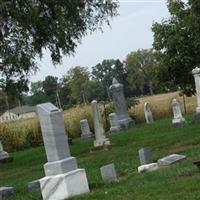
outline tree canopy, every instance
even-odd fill
[[[24,83],[29,75],[37,70],[37,65],[35,60],[36,56],[42,57],[42,53],[44,48],[49,50],[51,53],[51,57],[54,64],[56,64],[60,62],[63,55],[70,55],[74,53],[77,46],[85,35],[102,27],[104,23],[109,24],[110,18],[111,18],[117,15],[117,10],[118,4],[116,1],[108,0],[94,0],[96,1],[88,0],[17,0],[13,1],[9,0],[2,0],[0,3],[0,73],[2,77],[4,77],[6,83],[12,79],[16,81]]]
[[[159,64],[156,58],[156,56],[155,52],[151,49],[142,49],[131,53],[127,55],[125,62],[125,66],[127,71],[128,76],[127,79],[132,88],[137,92],[137,90],[140,90],[140,93],[145,94],[152,94],[157,90],[158,90],[157,76],[157,72],[159,68]]]
[[[166,83],[170,83],[180,87],[183,91],[185,93],[189,95],[194,92],[194,81],[191,72],[193,68],[200,65],[200,36],[199,38],[200,30],[200,0],[190,0],[186,3],[180,0],[168,0],[168,9],[170,13],[170,17],[168,20],[164,20],[160,23],[154,23],[152,29],[154,33],[154,47],[159,53],[159,59],[161,63],[161,67],[160,74],[161,80]]]

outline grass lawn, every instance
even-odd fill
[[[192,122],[192,116],[187,116],[188,125],[176,128],[172,128],[170,119],[160,120],[151,125],[142,124],[135,127],[118,135],[112,135],[108,136],[113,144],[113,148],[108,151],[90,153],[90,149],[93,144],[93,139],[82,141],[78,139],[74,140],[74,144],[70,147],[72,155],[76,157],[80,168],[85,168],[87,175],[91,191],[90,193],[79,197],[71,198],[79,200],[131,200],[129,199],[139,200],[200,200],[200,174],[197,169],[192,163],[193,160],[200,159],[200,123],[196,123]],[[42,199],[39,191],[29,193],[27,189],[27,182],[44,177],[43,164],[47,161],[43,146],[38,148],[30,149],[23,151],[15,152],[11,154],[14,158],[14,163],[0,164],[0,186],[14,186],[16,193],[15,197],[11,199],[20,200],[38,200]],[[149,145],[152,149],[154,161],[155,160],[173,153],[183,154],[187,156],[187,159],[169,167],[163,168],[156,172],[137,174],[137,168],[139,164],[138,150]],[[114,163],[121,182],[117,183],[104,184],[101,179],[100,174],[100,167],[110,163]]]

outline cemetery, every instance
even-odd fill
[[[102,0],[92,1],[88,0],[78,1],[33,1],[8,0],[0,2],[0,148],[0,200],[200,200],[200,46],[199,33],[200,27],[199,0],[135,1],[118,1]],[[51,69],[53,65],[60,65],[61,69]],[[113,24],[113,30],[105,29],[106,25],[111,28]],[[98,34],[99,30],[103,37]]]

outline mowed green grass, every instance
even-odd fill
[[[110,135],[109,137],[113,146],[112,150],[90,153],[90,149],[93,145],[93,139],[81,141],[80,139],[74,140],[74,144],[70,146],[72,155],[76,157],[80,168],[85,168],[87,175],[91,192],[82,196],[72,198],[72,199],[83,200],[161,200],[200,200],[200,173],[191,161],[200,159],[200,123],[192,122],[192,116],[186,116],[188,123],[185,127],[172,128],[170,119],[160,120],[151,125],[142,124],[138,125],[134,128],[117,135]],[[43,164],[47,161],[43,147],[38,148],[17,152],[11,154],[14,158],[14,163],[0,164],[0,186],[14,186],[17,195],[11,199],[22,200],[42,200],[40,191],[28,192],[27,187],[27,182],[44,177]],[[170,166],[151,173],[137,173],[137,168],[139,164],[138,149],[148,146],[152,148],[153,158],[155,160],[173,153],[183,154],[187,156],[187,159]],[[100,175],[100,167],[110,163],[114,163],[120,180],[119,183],[114,183],[106,184],[102,182]]]

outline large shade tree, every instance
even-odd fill
[[[27,75],[37,70],[37,65],[35,59],[37,56],[42,57],[43,49],[49,49],[53,63],[56,64],[60,62],[63,55],[70,55],[74,53],[77,46],[85,35],[102,27],[104,23],[109,24],[110,18],[111,18],[117,15],[117,10],[118,4],[116,1],[108,0],[58,0],[1,0],[0,3],[0,73],[3,78],[4,76],[5,83],[15,81],[21,82],[22,85],[26,86]]]
[[[148,94],[148,93],[152,95],[157,89],[158,91],[157,70],[158,72],[159,63],[156,58],[156,53],[151,49],[142,49],[137,51],[129,53],[127,56],[124,62],[125,62],[125,66],[127,71],[128,76],[127,79],[132,88],[136,91],[139,90],[141,94]]]
[[[152,29],[154,33],[154,48],[159,52],[159,56],[161,63],[160,77],[162,81],[166,83],[170,83],[180,87],[183,91],[185,93],[189,95],[194,93],[194,82],[193,77],[191,72],[193,68],[200,65],[200,26],[200,0],[190,0],[186,3],[181,0],[168,0],[168,8],[170,15],[169,19],[164,20],[160,23],[154,23]]]

